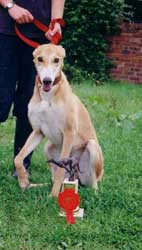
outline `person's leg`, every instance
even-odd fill
[[[28,104],[33,92],[34,83],[36,74],[35,69],[33,63],[33,57],[32,55],[33,49],[27,45],[20,41],[19,42],[19,48],[18,52],[20,60],[19,77],[19,79],[15,96],[13,113],[16,118],[15,141],[14,139],[14,157],[16,156],[24,145],[27,139],[32,131],[32,129],[28,120],[27,113]],[[31,161],[31,157],[32,153],[25,158],[24,163],[25,168],[28,169]],[[17,177],[17,174],[15,170],[14,171],[13,175]]]
[[[14,157],[16,156],[24,145],[32,130],[32,129],[28,120],[27,112],[28,110],[28,104],[31,98],[33,93],[33,89],[35,81],[36,72],[33,61],[33,56],[32,54],[34,49],[19,40],[19,52],[18,52],[20,60],[19,62],[20,66],[19,71],[19,75],[20,75],[15,97],[13,115],[16,116],[16,128],[15,132],[14,151]],[[24,161],[24,165],[26,169],[28,169],[30,165],[32,153],[26,157]],[[42,38],[44,39],[33,39],[41,44],[42,44],[47,42],[46,38]],[[13,176],[17,176],[17,174],[15,170]]]
[[[18,78],[18,58],[16,54],[17,43],[17,39],[13,36],[3,35],[5,34],[0,34],[0,58],[1,56],[0,63],[0,123],[5,122],[8,117],[9,113],[13,100],[15,92],[16,84],[16,82]]]

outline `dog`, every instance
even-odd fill
[[[35,49],[33,53],[34,61],[37,72],[33,94],[28,106],[28,116],[33,130],[23,147],[14,160],[18,176],[19,185],[23,189],[27,188],[29,185],[28,175],[24,167],[23,162],[24,158],[34,150],[44,137],[47,137],[49,141],[45,148],[45,153],[48,159],[61,160],[65,158],[72,157],[78,159],[80,172],[78,170],[78,179],[82,185],[89,186],[97,188],[97,184],[101,179],[103,175],[103,154],[97,138],[96,133],[87,110],[80,100],[73,92],[71,87],[68,82],[66,77],[62,70],[65,54],[65,50],[61,45],[45,44]],[[51,196],[58,196],[61,185],[65,177],[65,169],[56,167],[53,163],[49,163],[52,175],[53,184],[51,192]]]

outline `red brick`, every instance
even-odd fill
[[[110,42],[110,47],[107,54],[108,58],[114,63],[114,67],[111,72],[111,74],[115,79],[126,80],[129,82],[138,83],[142,83],[142,24],[137,24],[133,23],[131,24],[127,23],[123,23],[122,22],[121,27],[122,32],[118,35],[113,36],[108,38]]]

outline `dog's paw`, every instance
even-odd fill
[[[51,194],[50,192],[49,197],[58,197],[59,193],[59,191],[51,191]]]
[[[18,177],[18,180],[20,187],[23,191],[29,187],[30,184],[27,173],[26,175],[22,177]]]
[[[53,184],[53,187],[49,196],[50,197],[58,197],[60,190],[60,186],[55,186],[57,185],[54,186]]]

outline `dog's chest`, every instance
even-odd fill
[[[49,103],[43,100],[39,103],[33,106],[34,107],[29,107],[29,112],[30,120],[34,129],[39,128],[45,136],[47,136],[50,141],[55,144],[62,144],[62,134],[64,129],[65,123],[65,116],[63,104]]]

